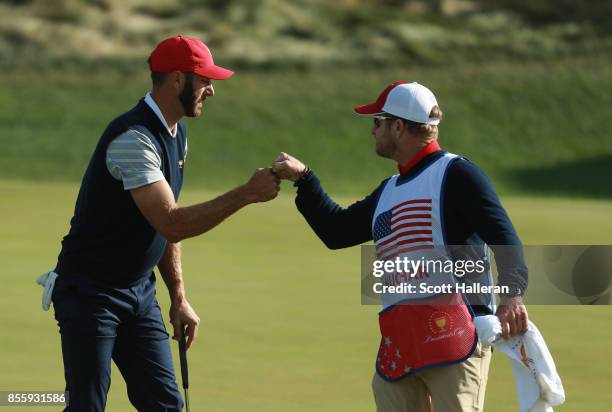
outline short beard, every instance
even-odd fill
[[[193,88],[193,77],[192,73],[188,72],[184,73],[185,77],[185,84],[183,89],[178,96],[178,98],[182,106],[185,116],[190,117],[196,117],[196,110],[197,104],[194,93]]]
[[[381,157],[390,159],[392,155],[397,149],[396,143],[392,141],[389,135],[389,131],[385,130],[387,141],[384,143],[377,143],[375,149],[377,154]]]
[[[391,158],[391,156],[388,152],[383,149],[379,150],[380,149],[376,148],[376,154],[381,157],[383,158],[387,158],[387,159]]]

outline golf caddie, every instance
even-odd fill
[[[283,152],[273,161],[273,170],[279,177],[293,181],[297,189],[296,205],[312,229],[330,249],[339,249],[374,240],[376,258],[388,264],[402,258],[408,261],[454,263],[470,261],[481,269],[461,279],[455,272],[448,274],[438,269],[428,269],[391,271],[382,277],[382,285],[396,288],[380,295],[383,309],[379,316],[381,337],[372,384],[377,410],[382,412],[435,411],[483,411],[485,389],[491,355],[490,348],[479,345],[473,322],[473,316],[496,314],[500,319],[504,338],[527,331],[527,312],[521,298],[527,286],[527,273],[520,241],[512,224],[490,182],[479,168],[466,158],[441,150],[437,140],[442,112],[432,91],[417,83],[396,82],[385,88],[374,103],[355,107],[357,114],[373,116],[372,132],[377,155],[396,161],[399,173],[383,181],[370,195],[346,208],[339,206],[327,195],[315,173],[299,160]],[[463,294],[458,284],[491,291],[502,290],[499,308],[494,293]],[[494,251],[499,275],[495,286],[488,261],[490,248]],[[426,287],[406,291],[400,287],[415,284]],[[349,156],[348,150],[336,156]]]
[[[56,268],[39,279],[45,286],[45,296],[52,299],[60,332],[69,411],[104,411],[110,383],[111,359],[115,362],[125,380],[130,401],[138,411],[182,411],[183,402],[176,382],[169,341],[156,296],[156,277],[153,271],[156,265],[171,295],[170,320],[177,340],[186,332],[188,348],[196,340],[200,319],[187,300],[182,273],[180,241],[206,232],[246,205],[270,200],[277,196],[280,180],[267,168],[257,169],[246,183],[212,200],[186,207],[177,206],[187,162],[187,138],[185,125],[179,120],[183,117],[199,117],[206,101],[214,95],[213,80],[225,80],[234,72],[216,65],[207,46],[196,38],[176,36],[164,40],[154,49],[149,59],[153,88],[133,108],[111,121],[99,140],[83,178],[68,234],[64,237]]]

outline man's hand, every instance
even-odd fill
[[[280,189],[280,179],[273,172],[271,168],[258,168],[246,184],[242,188],[246,191],[247,198],[250,203],[265,202],[273,199],[277,196]]]
[[[273,162],[272,169],[277,176],[283,179],[286,179],[294,182],[304,175],[308,169],[306,165],[299,160],[287,154],[288,153],[281,152]]]
[[[502,330],[502,335],[505,339],[518,334],[524,334],[528,328],[528,316],[526,308],[523,304],[522,299],[519,295],[515,297],[502,297],[496,314],[500,321]]]
[[[187,326],[186,333],[188,339],[186,341],[186,349],[189,349],[195,340],[197,336],[200,319],[191,306],[185,299],[180,302],[172,303],[170,309],[170,323],[172,324],[174,332],[173,335],[173,339],[178,341],[181,337],[186,326]]]

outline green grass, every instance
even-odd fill
[[[285,183],[282,197],[268,204],[248,207],[208,234],[184,242],[184,265],[188,296],[202,319],[200,338],[190,353],[192,410],[249,411],[370,411],[374,409],[370,388],[378,334],[375,306],[360,306],[359,248],[332,252],[324,248],[294,209],[290,186]],[[3,266],[0,319],[3,332],[0,341],[0,390],[62,390],[63,374],[57,329],[52,312],[40,311],[40,288],[34,284],[34,277],[53,266],[61,237],[66,231],[78,187],[74,184],[28,182],[1,180],[0,220]],[[530,306],[530,316],[543,333],[557,364],[567,392],[567,403],[560,411],[607,411],[612,400],[608,386],[612,376],[609,366],[612,336],[611,307],[554,307]],[[525,243],[610,244],[612,202],[604,201],[509,197],[503,199]],[[486,411],[502,412],[518,410],[508,360],[496,353],[489,380]],[[122,379],[114,367],[108,411],[131,411]],[[211,191],[187,190],[183,198],[184,205],[213,197]],[[160,285],[159,298],[164,312],[169,308],[165,288]],[[342,197],[343,204],[352,201],[353,197]]]
[[[373,151],[370,119],[353,115],[352,106],[373,100],[384,86],[395,80],[417,80],[435,90],[445,115],[439,140],[444,148],[468,156],[489,173],[503,194],[539,194],[584,197],[612,197],[612,188],[607,181],[612,174],[612,140],[607,137],[608,109],[612,103],[612,67],[606,59],[591,60],[547,64],[462,66],[441,69],[344,69],[303,72],[279,71],[239,71],[231,80],[215,83],[217,95],[207,102],[202,118],[187,120],[190,139],[187,186],[208,189],[217,189],[244,181],[255,167],[268,165],[280,150],[300,156],[335,189],[348,193],[366,193],[396,169],[390,162],[377,158]],[[132,106],[149,88],[145,65],[138,76],[110,71],[84,72],[75,70],[43,75],[9,72],[0,78],[0,171],[4,178],[19,179],[79,181],[98,138],[109,121]]]

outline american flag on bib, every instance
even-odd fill
[[[415,250],[428,249],[434,249],[432,234],[432,199],[412,199],[400,203],[396,205],[391,209],[381,214],[376,218],[373,235],[376,246],[377,255],[381,259],[392,259],[401,254]]]

